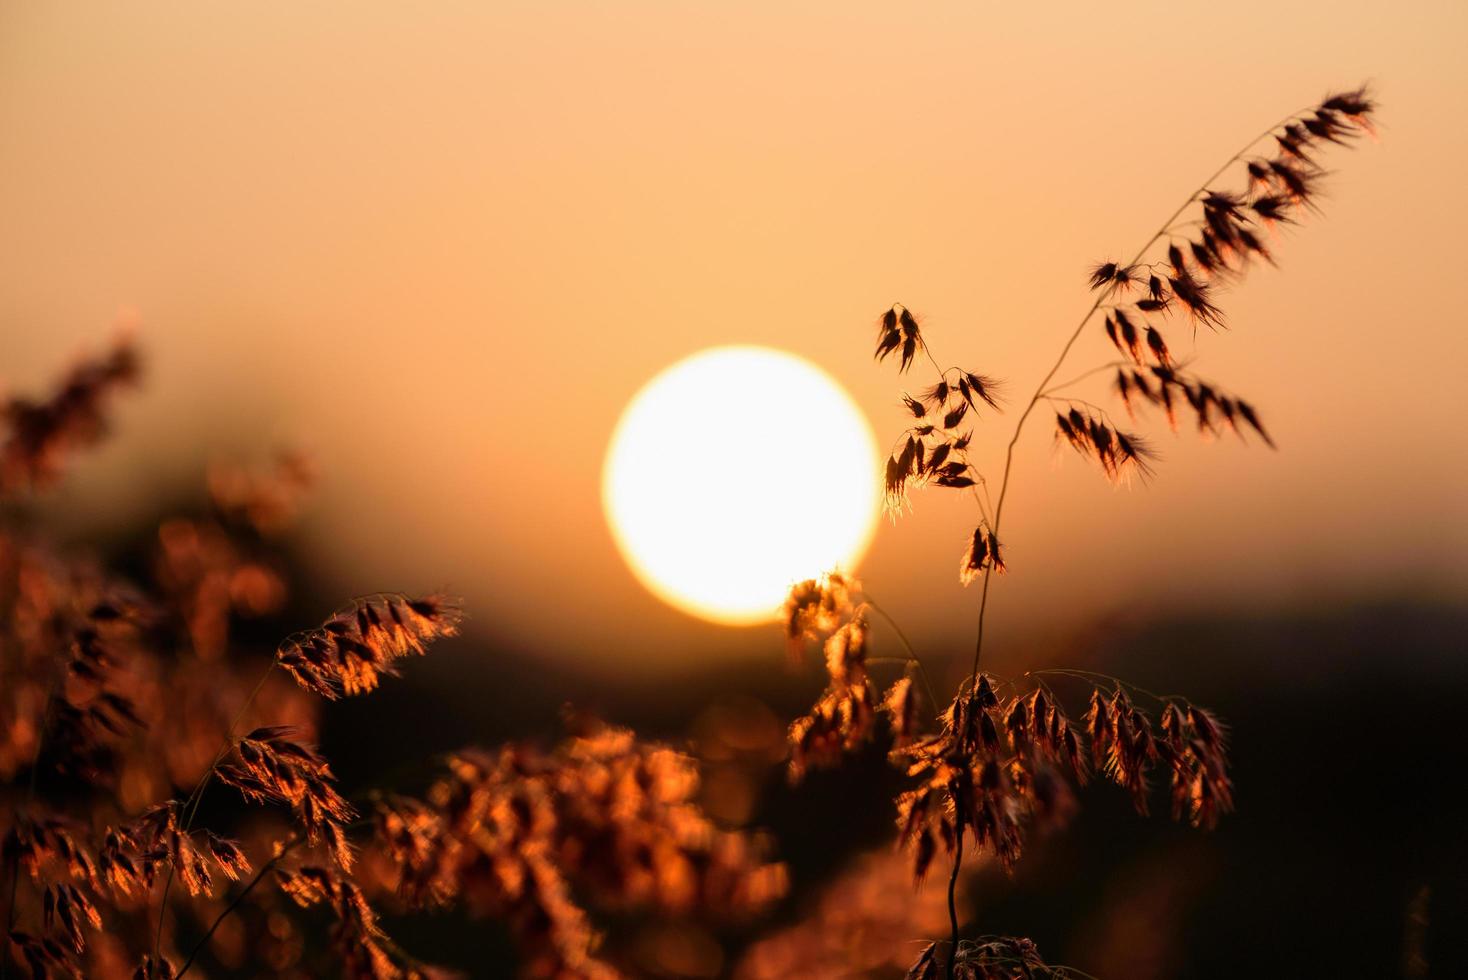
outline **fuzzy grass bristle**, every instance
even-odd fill
[[[400,594],[380,594],[359,599],[315,628],[287,639],[278,650],[278,660],[304,688],[329,699],[374,691],[382,675],[395,675],[394,662],[409,655],[423,655],[429,642],[457,634],[462,614],[456,601],[438,594],[415,598]]]
[[[883,313],[879,319],[878,336],[875,359],[881,362],[894,353],[900,354],[900,371],[904,373],[908,370],[922,342],[920,327],[910,311],[898,304]]]

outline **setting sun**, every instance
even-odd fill
[[[793,582],[857,561],[870,538],[878,507],[879,488],[875,444],[866,419],[844,390],[820,368],[794,355],[768,348],[745,346],[708,349],[671,366],[651,380],[629,403],[616,427],[606,459],[602,492],[608,519],[620,549],[637,575],[654,593],[684,611],[724,624],[749,624],[772,618]]]

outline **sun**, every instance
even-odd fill
[[[842,387],[819,367],[790,353],[757,346],[730,346],[703,350],[661,371],[631,399],[614,431],[604,465],[603,498],[606,515],[620,550],[639,579],[656,595],[688,613],[723,624],[744,625],[773,619],[793,583],[836,568],[851,570],[871,538],[879,511],[880,487],[876,444],[866,418]]]

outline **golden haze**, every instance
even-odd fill
[[[1232,4],[1226,13],[1175,4],[1042,6],[923,5],[440,4],[189,6],[135,3],[7,5],[0,13],[0,317],[7,379],[39,383],[60,357],[100,344],[119,310],[137,311],[152,361],[146,393],[123,408],[122,438],[80,469],[69,493],[90,504],[95,525],[121,526],[146,507],[153,481],[194,475],[200,456],[302,439],[320,455],[325,484],[309,529],[316,560],[334,568],[338,593],[452,584],[482,626],[556,656],[590,648],[617,665],[749,648],[749,637],[687,619],[644,592],[619,560],[598,505],[602,453],[624,402],[661,367],[708,345],[758,342],[817,361],[853,392],[882,438],[901,427],[893,373],[870,364],[872,318],[896,300],[911,305],[945,358],[1003,378],[1022,399],[1086,304],[1086,263],[1129,253],[1237,143],[1328,88],[1374,78],[1383,100],[1384,138],[1333,181],[1328,214],[1280,246],[1281,271],[1259,270],[1229,302],[1232,332],[1199,337],[1200,370],[1227,378],[1262,410],[1283,451],[1160,438],[1168,462],[1147,492],[1102,494],[1086,466],[1057,465],[1043,425],[1026,436],[1005,528],[1010,566],[1045,570],[1003,581],[994,624],[1000,642],[1044,618],[1080,620],[1119,605],[1276,604],[1373,594],[1462,595],[1468,578],[1468,463],[1458,405],[1468,349],[1456,287],[1466,135],[1456,119],[1468,72],[1457,48],[1468,27],[1463,5]],[[880,530],[863,569],[869,585],[931,644],[972,626],[953,574],[968,519],[958,502],[927,496],[904,531]],[[975,445],[994,462],[1009,423],[980,426]]]

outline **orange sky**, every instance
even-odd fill
[[[854,393],[884,440],[901,426],[898,378],[870,361],[873,317],[894,300],[913,307],[942,356],[1031,390],[1087,302],[1086,263],[1132,252],[1189,190],[1248,135],[1326,90],[1373,78],[1384,102],[1382,143],[1334,155],[1327,213],[1280,244],[1281,270],[1260,269],[1227,300],[1233,331],[1199,339],[1200,369],[1258,404],[1282,452],[1159,435],[1167,460],[1151,488],[1114,492],[1079,458],[1056,456],[1043,421],[1022,444],[1005,531],[1012,570],[994,601],[997,640],[1113,611],[1309,603],[1361,596],[1463,596],[1468,585],[1468,467],[1462,414],[1467,348],[1461,282],[1468,13],[1463,3],[1139,5],[545,3],[187,5],[132,2],[9,4],[0,11],[0,377],[30,386],[79,349],[102,342],[119,309],[137,310],[151,357],[150,386],[123,411],[122,439],[79,470],[63,501],[94,505],[96,523],[123,524],[157,484],[193,473],[207,456],[302,440],[319,454],[325,482],[305,532],[342,593],[447,583],[465,593],[474,619],[528,647],[631,665],[763,648],[766,636],[695,623],[644,593],[616,555],[598,505],[601,458],[620,407],[658,368],[707,345],[754,342],[786,348],[822,364]],[[918,497],[915,517],[880,530],[863,571],[872,589],[924,644],[966,643],[977,593],[962,594],[954,574],[971,513],[936,493]],[[981,427],[975,441],[994,463],[1009,423]],[[1107,357],[1098,329],[1075,365]]]

